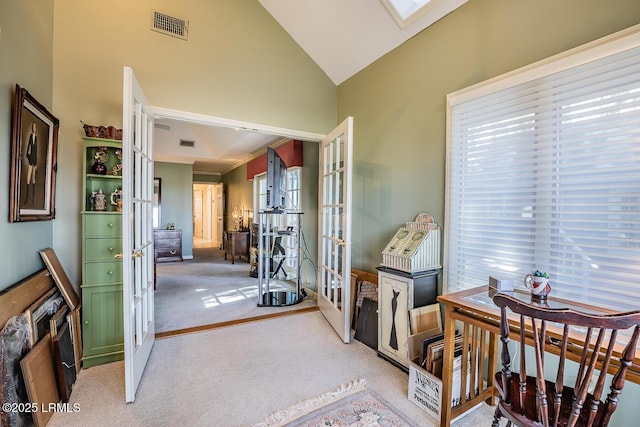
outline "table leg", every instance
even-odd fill
[[[444,304],[444,347],[443,352],[442,387],[441,426],[450,427],[451,419],[452,384],[455,334],[455,322],[451,315],[455,308]]]

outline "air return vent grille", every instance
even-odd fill
[[[183,147],[188,147],[193,148],[195,145],[195,141],[193,140],[185,140],[181,139],[179,145]]]
[[[151,30],[186,40],[188,39],[188,30],[189,22],[185,19],[172,16],[156,11],[152,11],[151,20]]]

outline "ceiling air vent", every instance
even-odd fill
[[[181,139],[179,145],[183,147],[185,147],[194,148],[195,142],[194,140],[185,140]]]
[[[172,128],[168,125],[159,123],[154,123],[154,128],[163,130],[170,131],[171,129]]]
[[[177,17],[175,17],[156,11],[152,11],[151,20],[151,30],[186,40],[188,40],[188,28],[189,24],[188,20]]]

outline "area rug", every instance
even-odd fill
[[[361,427],[370,426],[417,427],[417,425],[406,418],[374,391],[367,388],[367,383],[365,379],[359,379],[343,385],[337,389],[297,403],[283,410],[273,413],[263,421],[256,423],[251,427],[274,427],[287,426],[324,427]]]

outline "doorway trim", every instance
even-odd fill
[[[195,204],[196,198],[196,186],[201,186],[207,194],[203,194],[202,205],[202,222],[203,236],[201,237],[204,242],[208,241],[211,247],[217,247],[222,248],[222,233],[223,217],[222,213],[223,193],[223,182],[204,182],[194,181],[192,184],[193,198],[194,204],[193,208],[194,214],[194,248],[195,246],[195,240],[198,236],[196,234],[196,208]]]
[[[317,142],[320,142],[327,135],[303,131],[272,126],[213,116],[160,107],[151,106],[150,109],[155,119],[159,118],[172,119],[212,126],[218,126],[230,128],[238,128],[244,130],[274,135],[294,139]]]

